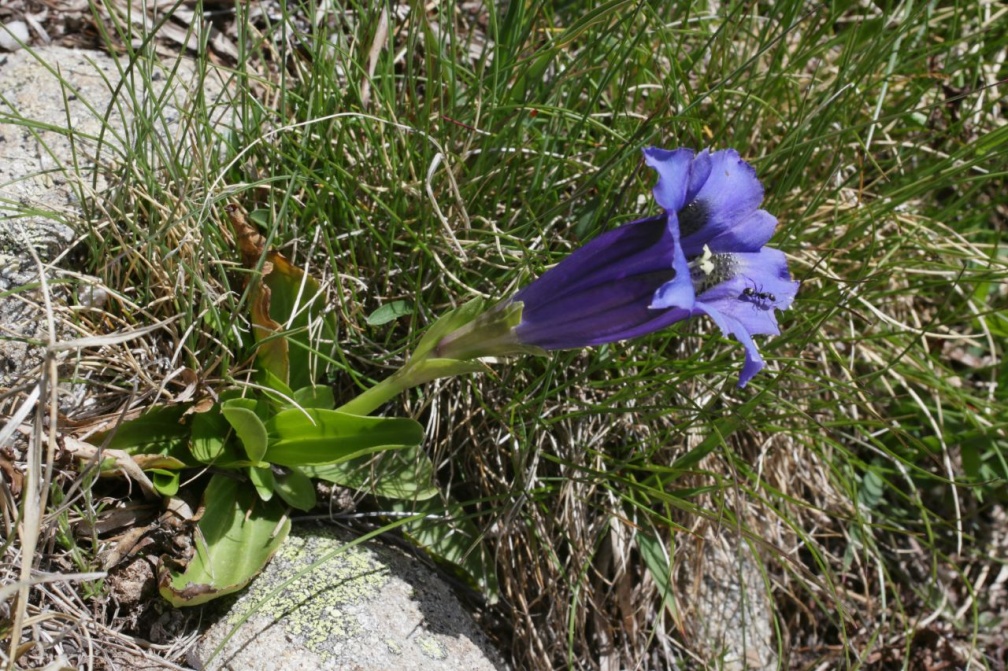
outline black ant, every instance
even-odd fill
[[[751,287],[747,287],[743,290],[742,295],[754,301],[754,307],[767,307],[761,302],[767,301],[771,304],[775,303],[776,299],[775,295],[772,293],[763,291],[761,287],[757,287],[755,284]]]

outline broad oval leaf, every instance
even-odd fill
[[[163,563],[159,568],[159,589],[162,596],[176,607],[198,605],[241,589],[262,570],[287,536],[290,529],[290,521],[285,514],[285,506],[277,501],[263,502],[251,490],[234,479],[220,475],[213,475],[203,498],[204,512],[197,526],[196,552],[183,573],[172,573]]]
[[[287,341],[288,376],[286,380],[291,388],[296,389],[310,385],[315,374],[321,372],[322,359],[316,354],[319,347],[327,355],[336,341],[336,322],[334,313],[328,312],[321,286],[317,280],[274,250],[269,250],[266,255],[266,262],[262,279],[263,288],[268,289],[269,315],[282,329],[283,338]]]
[[[188,464],[194,465],[186,447],[191,429],[186,422],[185,413],[193,404],[178,404],[153,407],[134,419],[126,421],[108,431],[97,434],[89,439],[90,444],[101,445],[111,435],[105,447],[124,451],[131,456],[141,454],[170,456]]]
[[[255,411],[247,407],[247,403],[238,403],[248,401],[252,399],[233,399],[222,404],[221,413],[232,427],[243,445],[250,460],[257,464],[262,462],[267,449],[267,430]]]
[[[334,350],[337,333],[335,313],[328,310],[324,294],[318,281],[293,264],[276,250],[266,248],[266,240],[253,225],[249,224],[241,210],[232,203],[225,210],[234,231],[244,267],[254,271],[261,268],[261,274],[250,279],[249,306],[253,333],[257,346],[256,359],[257,369],[268,371],[284,384],[295,389],[308,385],[324,365],[324,359]],[[268,221],[268,214],[260,210],[249,215],[254,221]]]
[[[256,364],[259,369],[269,372],[285,385],[289,383],[289,372],[290,366],[288,342],[282,332],[282,325],[270,317],[271,289],[257,278],[249,292],[249,304],[251,325],[254,339],[257,345]]]
[[[171,470],[160,468],[153,468],[148,471],[151,475],[151,480],[154,487],[159,494],[168,497],[175,496],[178,492],[180,484],[180,472],[176,470]]]
[[[366,323],[371,326],[380,326],[396,320],[413,312],[413,306],[409,301],[401,300],[397,300],[382,305],[365,318]]]
[[[225,393],[229,395],[226,397],[222,394],[221,408],[227,408],[240,407],[254,411],[257,415],[263,418],[265,413],[262,408],[262,404],[255,398],[240,395],[242,392],[238,389],[232,389]]]
[[[292,468],[286,472],[275,476],[275,492],[289,505],[297,510],[308,511],[316,505],[316,496],[314,484],[310,478],[298,469]]]
[[[271,370],[264,368],[260,368],[257,375],[259,383],[264,387],[263,392],[267,398],[275,404],[281,407],[289,407],[293,392],[287,384],[274,374]]]
[[[288,383],[289,371],[288,342],[281,334],[281,325],[271,317],[271,289],[263,283],[262,276],[255,276],[249,280],[248,303],[253,336],[257,345],[256,354],[256,363],[258,368],[271,373],[284,384]],[[262,262],[266,248],[266,240],[255,227],[248,223],[242,210],[236,204],[230,204],[224,209],[235,235],[235,239],[241,253],[243,266],[247,269],[254,271],[259,269],[262,263],[262,275],[268,275],[272,270],[272,265]]]
[[[149,470],[160,469],[168,471],[177,471],[189,467],[188,463],[171,456],[154,455],[146,454],[140,454],[132,457],[133,462],[137,464],[142,470]]]
[[[332,410],[335,405],[335,398],[331,387],[318,385],[304,387],[293,392],[293,398],[297,405],[304,408],[316,408]]]
[[[226,441],[231,429],[231,425],[221,412],[221,406],[215,405],[205,412],[196,414],[192,417],[191,424],[190,450],[193,456],[201,463],[224,466],[246,458],[238,452],[233,441]]]
[[[276,482],[272,470],[269,466],[251,466],[249,469],[249,478],[258,493],[260,498],[264,501],[270,501],[274,494]]]
[[[423,438],[423,428],[418,422],[407,418],[387,418],[353,415],[333,410],[292,408],[279,413],[265,423],[270,438],[264,460],[270,463],[288,466],[334,463],[376,448],[389,448],[419,445]]]

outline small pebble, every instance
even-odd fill
[[[0,50],[5,51],[15,51],[21,48],[22,44],[27,43],[29,36],[29,32],[27,24],[22,21],[12,21],[0,26]]]
[[[96,283],[87,283],[77,288],[77,299],[79,304],[83,307],[97,310],[101,310],[108,301],[109,294],[106,288]]]

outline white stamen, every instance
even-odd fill
[[[712,253],[709,246],[705,245],[701,256],[692,259],[688,261],[692,281],[697,294],[701,293],[709,288],[732,278],[738,273],[738,259],[733,253]]]
[[[710,275],[715,270],[715,265],[712,259],[713,255],[710,250],[708,245],[704,245],[703,254],[699,260],[700,268],[705,275]]]

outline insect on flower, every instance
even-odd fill
[[[763,291],[762,286],[758,286],[754,283],[752,287],[747,287],[743,290],[742,295],[752,300],[755,308],[769,309],[776,301],[776,296],[772,293]]]

